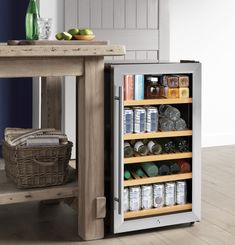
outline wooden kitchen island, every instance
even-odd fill
[[[58,187],[51,187],[42,189],[18,190],[5,178],[1,178],[0,185],[0,205],[32,201],[47,200],[59,198],[78,197],[78,235],[85,240],[99,239],[104,237],[104,220],[106,209],[106,200],[104,196],[104,56],[125,55],[125,47],[118,45],[100,45],[96,44],[84,45],[45,45],[40,46],[36,45],[9,46],[6,43],[0,44],[0,78],[25,77],[43,77],[46,85],[46,92],[44,95],[42,108],[44,116],[42,126],[52,126],[57,123],[60,118],[58,115],[59,110],[56,103],[51,89],[50,84],[56,83],[57,78],[68,75],[76,76],[77,80],[77,118],[76,122],[77,128],[77,141],[76,147],[78,167],[78,182]]]

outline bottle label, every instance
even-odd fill
[[[134,150],[137,152],[139,152],[140,147],[145,145],[143,143],[142,141],[137,141],[134,146]]]
[[[153,153],[153,146],[155,145],[154,141],[149,141],[147,145],[148,149],[150,153]]]

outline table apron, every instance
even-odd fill
[[[64,76],[68,75],[75,76],[82,76],[84,72],[84,57],[49,57],[51,58],[45,57],[28,57],[26,58],[0,58],[0,77],[4,78],[21,77],[34,77],[45,76],[43,77],[50,76]]]

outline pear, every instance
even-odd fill
[[[78,28],[75,28],[68,30],[69,31],[67,32],[73,36],[74,35],[78,35],[79,33],[79,29]]]
[[[63,33],[57,33],[55,37],[56,37],[57,40],[63,40],[64,38],[64,37]]]
[[[93,31],[91,29],[87,28],[80,30],[80,35],[93,35]]]
[[[71,40],[73,36],[69,33],[67,32],[63,32],[64,41],[65,40]]]

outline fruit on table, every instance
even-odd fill
[[[74,35],[78,35],[79,33],[79,29],[78,28],[75,28],[68,30],[69,31],[67,32],[73,36]]]
[[[57,33],[55,37],[56,37],[57,40],[90,40],[94,39],[95,37],[92,30],[89,28],[80,29],[78,28],[72,28],[67,31],[69,32],[63,32]]]
[[[87,28],[80,30],[80,33],[78,34],[83,35],[93,35],[93,31],[91,29]]]
[[[57,33],[55,37],[56,37],[57,40],[63,40],[64,38],[63,33]]]
[[[71,40],[73,36],[69,33],[67,32],[63,32],[64,41],[65,40]]]

